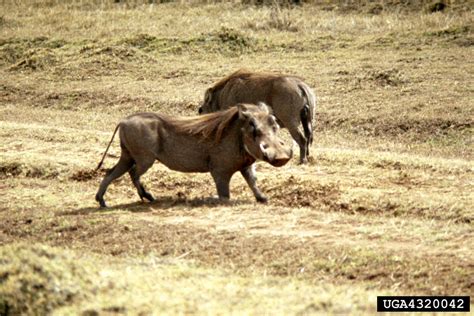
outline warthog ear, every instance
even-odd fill
[[[268,106],[263,102],[258,102],[257,105],[260,110],[266,112],[268,114],[270,114],[270,111]]]
[[[204,101],[205,104],[209,104],[211,102],[212,98],[213,90],[212,88],[208,88],[205,92]]]

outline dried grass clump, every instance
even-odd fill
[[[33,71],[42,70],[53,67],[57,62],[57,58],[55,54],[51,49],[45,48],[38,48],[27,52],[25,58],[24,58],[10,68],[11,71],[24,70],[29,70]]]
[[[14,162],[0,162],[0,179],[4,178],[17,177],[22,176],[30,178],[53,179],[58,178],[61,172],[56,166],[50,164],[38,165],[34,165],[27,163],[21,163],[16,161]]]
[[[0,315],[45,314],[49,313],[59,306],[65,305],[87,296],[92,285],[92,279],[90,273],[92,266],[88,266],[86,262],[78,263],[76,258],[70,253],[41,245],[14,244],[0,248]]]
[[[288,5],[281,5],[278,1],[273,1],[272,5],[268,8],[262,9],[260,10],[265,11],[264,17],[261,21],[259,18],[253,18],[247,19],[245,26],[247,28],[258,31],[266,31],[273,30],[291,32],[298,32],[301,27],[301,18],[296,17],[296,9]]]
[[[268,24],[269,28],[275,29],[280,31],[284,31],[297,32],[298,30],[298,23],[292,15],[292,11],[288,9],[283,9],[277,2],[271,7],[270,18]]]

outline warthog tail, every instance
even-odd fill
[[[315,97],[313,93],[310,89],[306,84],[303,83],[298,85],[301,91],[303,96],[306,100],[306,103],[300,113],[300,117],[304,132],[305,136],[308,141],[308,144],[311,145],[313,141],[313,131],[312,124],[315,105]]]
[[[106,155],[112,143],[116,133],[120,126],[120,122],[116,127],[113,134],[111,139],[106,149],[106,150],[103,155],[101,160],[95,170],[97,170],[96,171],[100,169],[102,165]]]
[[[303,107],[303,108],[300,113],[300,117],[304,132],[305,137],[308,142],[308,144],[312,144],[312,131],[311,118],[309,108],[307,104]]]

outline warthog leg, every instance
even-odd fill
[[[215,170],[211,170],[211,174],[215,182],[218,194],[220,200],[229,200],[230,196],[229,187],[230,180],[232,176],[232,174],[225,173],[223,172],[219,172]]]
[[[259,189],[256,184],[256,177],[255,172],[254,165],[245,168],[240,171],[242,175],[251,189],[257,201],[262,203],[266,203],[268,199],[263,195]]]
[[[144,174],[153,164],[152,160],[151,163],[147,162],[147,164],[139,163],[141,164],[135,164],[129,171],[130,176],[133,183],[136,188],[139,195],[143,202],[143,198],[147,198],[146,199],[151,202],[155,200],[154,199],[153,197],[150,193],[146,191],[142,184],[140,180],[140,176]]]
[[[109,174],[105,176],[101,183],[98,191],[95,198],[99,203],[101,207],[106,207],[105,201],[104,201],[103,197],[110,183],[121,176],[131,168],[133,164],[133,161],[130,156],[122,151],[122,154],[118,162],[112,169]]]
[[[300,149],[300,164],[303,164],[307,162],[307,157],[309,149],[309,140],[301,133],[297,127],[293,128],[289,127],[288,129],[292,137],[297,143]]]

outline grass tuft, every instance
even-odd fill
[[[67,252],[40,245],[15,244],[0,248],[0,314],[4,315],[33,314],[44,314],[49,313],[60,306],[70,304],[79,299],[83,299],[88,296],[92,284],[91,273],[93,266],[89,263],[83,263],[79,264],[74,256]]]
[[[22,176],[30,178],[55,179],[59,177],[61,170],[52,164],[35,165],[17,162],[7,162],[5,163],[0,163],[0,178],[6,178]]]

